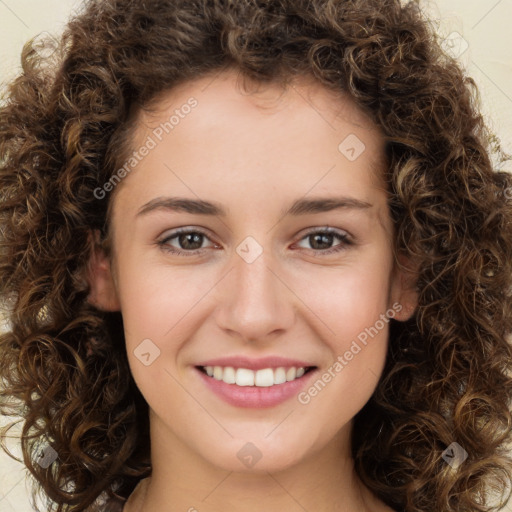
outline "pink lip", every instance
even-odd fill
[[[258,359],[239,356],[233,357],[218,358],[202,362],[195,366],[218,366],[225,367],[244,368],[252,370],[257,370],[267,368],[276,368],[283,367],[287,368],[292,367],[302,367],[306,368],[314,366],[313,364],[298,360],[285,358],[276,356],[260,358]]]
[[[194,368],[208,388],[227,403],[236,407],[247,408],[266,408],[275,406],[297,395],[317,372],[316,370],[312,370],[306,373],[301,377],[292,381],[268,387],[246,386],[238,386],[234,384],[228,384],[210,377],[198,368]],[[278,366],[286,366],[286,364],[281,364]],[[219,366],[223,366],[223,364],[215,364]],[[289,366],[296,366],[294,363]],[[267,365],[266,368],[271,367]]]

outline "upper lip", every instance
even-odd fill
[[[302,367],[306,368],[315,366],[313,364],[303,361],[275,356],[260,358],[249,358],[241,356],[235,356],[233,357],[228,357],[211,359],[200,363],[195,366],[202,366],[200,367],[213,366],[243,368],[252,370],[256,370],[268,368],[291,367]]]

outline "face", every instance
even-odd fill
[[[139,114],[132,146],[137,153],[127,176],[116,186],[111,219],[113,255],[103,275],[98,270],[92,290],[97,305],[122,311],[129,362],[135,381],[149,404],[152,433],[175,449],[182,448],[213,465],[228,470],[244,470],[243,455],[262,456],[254,469],[269,471],[288,467],[324,450],[339,449],[348,437],[352,419],[372,395],[385,363],[389,318],[404,320],[409,300],[402,275],[395,269],[392,248],[393,227],[388,211],[386,189],[381,177],[384,154],[383,138],[375,126],[347,99],[304,79],[288,89],[265,85],[244,94],[230,71],[216,77],[190,82],[163,95],[152,111]]]

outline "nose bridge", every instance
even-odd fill
[[[243,338],[249,340],[256,340],[264,337],[277,330],[286,329],[293,320],[293,305],[287,292],[286,287],[276,275],[279,273],[278,266],[270,248],[264,247],[252,237],[247,237],[237,247],[232,260],[233,271],[229,275],[230,282],[227,293],[223,294],[220,318],[219,323],[222,328],[237,332]]]
[[[268,269],[272,264],[273,257],[269,249],[262,250],[261,254],[255,254],[256,249],[250,246],[249,241],[249,250],[244,254],[240,255],[247,247],[247,243],[241,244],[237,250],[237,256],[234,257],[235,267],[235,277],[236,281],[235,288],[235,294],[238,298],[239,303],[264,303],[270,301],[276,301],[276,294],[278,294],[276,276]]]

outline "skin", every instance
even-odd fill
[[[393,229],[381,176],[384,146],[382,134],[349,99],[303,77],[286,90],[275,85],[262,85],[248,93],[240,91],[235,71],[225,71],[212,81],[211,77],[196,80],[164,93],[151,112],[139,112],[131,147],[139,148],[156,127],[193,96],[199,102],[114,190],[111,220],[112,254],[109,258],[98,248],[91,261],[91,303],[104,310],[120,310],[123,314],[127,351],[133,376],[150,407],[153,475],[134,492],[124,512],[159,510],[212,512],[257,511],[391,511],[357,479],[350,454],[351,421],[372,395],[385,362],[388,339],[388,324],[306,405],[294,398],[274,407],[262,409],[237,408],[224,402],[208,389],[193,368],[198,362],[221,356],[242,355],[255,358],[272,355],[310,360],[323,373],[350,348],[352,341],[397,302],[402,308],[394,317],[401,322],[411,316],[416,300],[409,277],[395,265],[392,249]],[[299,198],[347,196],[372,204],[367,208],[347,208],[284,218],[281,211]],[[215,201],[228,211],[225,217],[190,213],[159,208],[138,216],[140,209],[152,200],[169,196]],[[335,236],[327,240],[325,248],[344,247],[341,251],[326,256],[309,235],[328,226],[349,236],[350,245]],[[366,146],[360,157],[351,162],[337,147],[350,134],[355,134]],[[235,250],[248,235],[254,238],[264,251],[254,262],[248,264]],[[161,354],[147,367],[133,353],[143,339],[151,339]],[[243,466],[236,454],[247,442],[252,442],[263,456],[251,469]],[[168,238],[180,227],[198,228],[207,234],[189,249],[182,237]],[[167,246],[190,252],[182,257],[164,250]],[[204,253],[192,254],[198,246]]]

